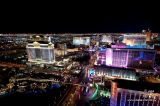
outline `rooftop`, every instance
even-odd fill
[[[117,79],[113,80],[113,82],[117,82],[118,86],[117,84],[118,88],[130,89],[131,90],[144,91],[145,89],[148,90],[154,90],[155,93],[160,93],[160,83],[152,83],[148,82],[136,81],[124,80],[120,79]]]

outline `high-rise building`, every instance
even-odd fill
[[[122,80],[118,80],[120,79],[112,81],[111,88],[111,93],[110,106],[160,106],[160,84],[156,83],[140,82],[136,81]]]
[[[122,49],[118,50],[120,49],[112,49],[112,66],[119,67],[126,67],[127,65],[127,61],[128,53],[127,55],[128,50]],[[108,57],[108,56],[107,55],[107,57]],[[109,59],[109,61],[110,61],[110,60]]]
[[[101,64],[109,66],[120,67],[128,67],[140,69],[151,69],[153,68],[155,59],[156,51],[151,49],[129,49],[123,48],[119,49],[111,48],[107,48],[106,51],[99,51],[99,54],[97,60],[97,64]]]
[[[82,45],[90,45],[90,37],[73,37],[73,45],[77,45],[75,46]]]
[[[150,30],[147,32],[146,33],[146,40],[147,42],[151,41],[152,34]]]
[[[52,42],[46,42],[36,41],[32,43],[28,43],[26,47],[28,56],[28,61],[33,63],[46,64],[50,64],[54,63],[55,59],[54,50],[54,44],[50,43]]]
[[[67,55],[67,47],[66,43],[59,43],[58,45],[57,43],[57,48],[55,50],[55,55],[58,56],[62,56]]]
[[[124,37],[122,42],[126,44],[128,48],[146,48],[147,46],[146,41],[147,35],[145,34],[125,34],[123,35]]]
[[[101,40],[100,42],[104,42],[111,43],[113,42],[113,39],[111,35],[107,34],[108,35],[102,35]]]

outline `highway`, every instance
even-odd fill
[[[57,105],[58,106],[66,106],[67,104],[66,103],[70,101],[72,101],[72,102],[74,101],[69,98],[73,97],[70,95],[73,95],[74,90],[75,92],[75,87],[70,87],[69,89],[60,101]],[[70,106],[71,106],[71,105],[70,104]]]
[[[64,100],[68,95],[71,91],[72,87],[71,85],[69,88],[61,99],[57,104],[57,106],[62,106],[62,104]]]

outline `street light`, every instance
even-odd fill
[[[93,87],[93,85],[94,84],[90,83],[90,87]]]

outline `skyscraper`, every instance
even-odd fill
[[[111,48],[107,48],[106,51],[99,51],[99,56],[97,61],[98,63],[96,64],[104,64],[108,66],[121,67],[127,67],[143,69],[152,69],[154,65],[156,51],[151,49],[135,49],[123,48],[119,49]],[[105,54],[103,53],[106,52]],[[104,60],[105,59],[107,60]],[[107,63],[104,63],[105,62]]]
[[[50,64],[54,63],[55,59],[54,48],[54,44],[50,43],[52,42],[44,41],[35,41],[32,43],[28,43],[26,47],[28,56],[28,61],[32,63],[41,64]]]

